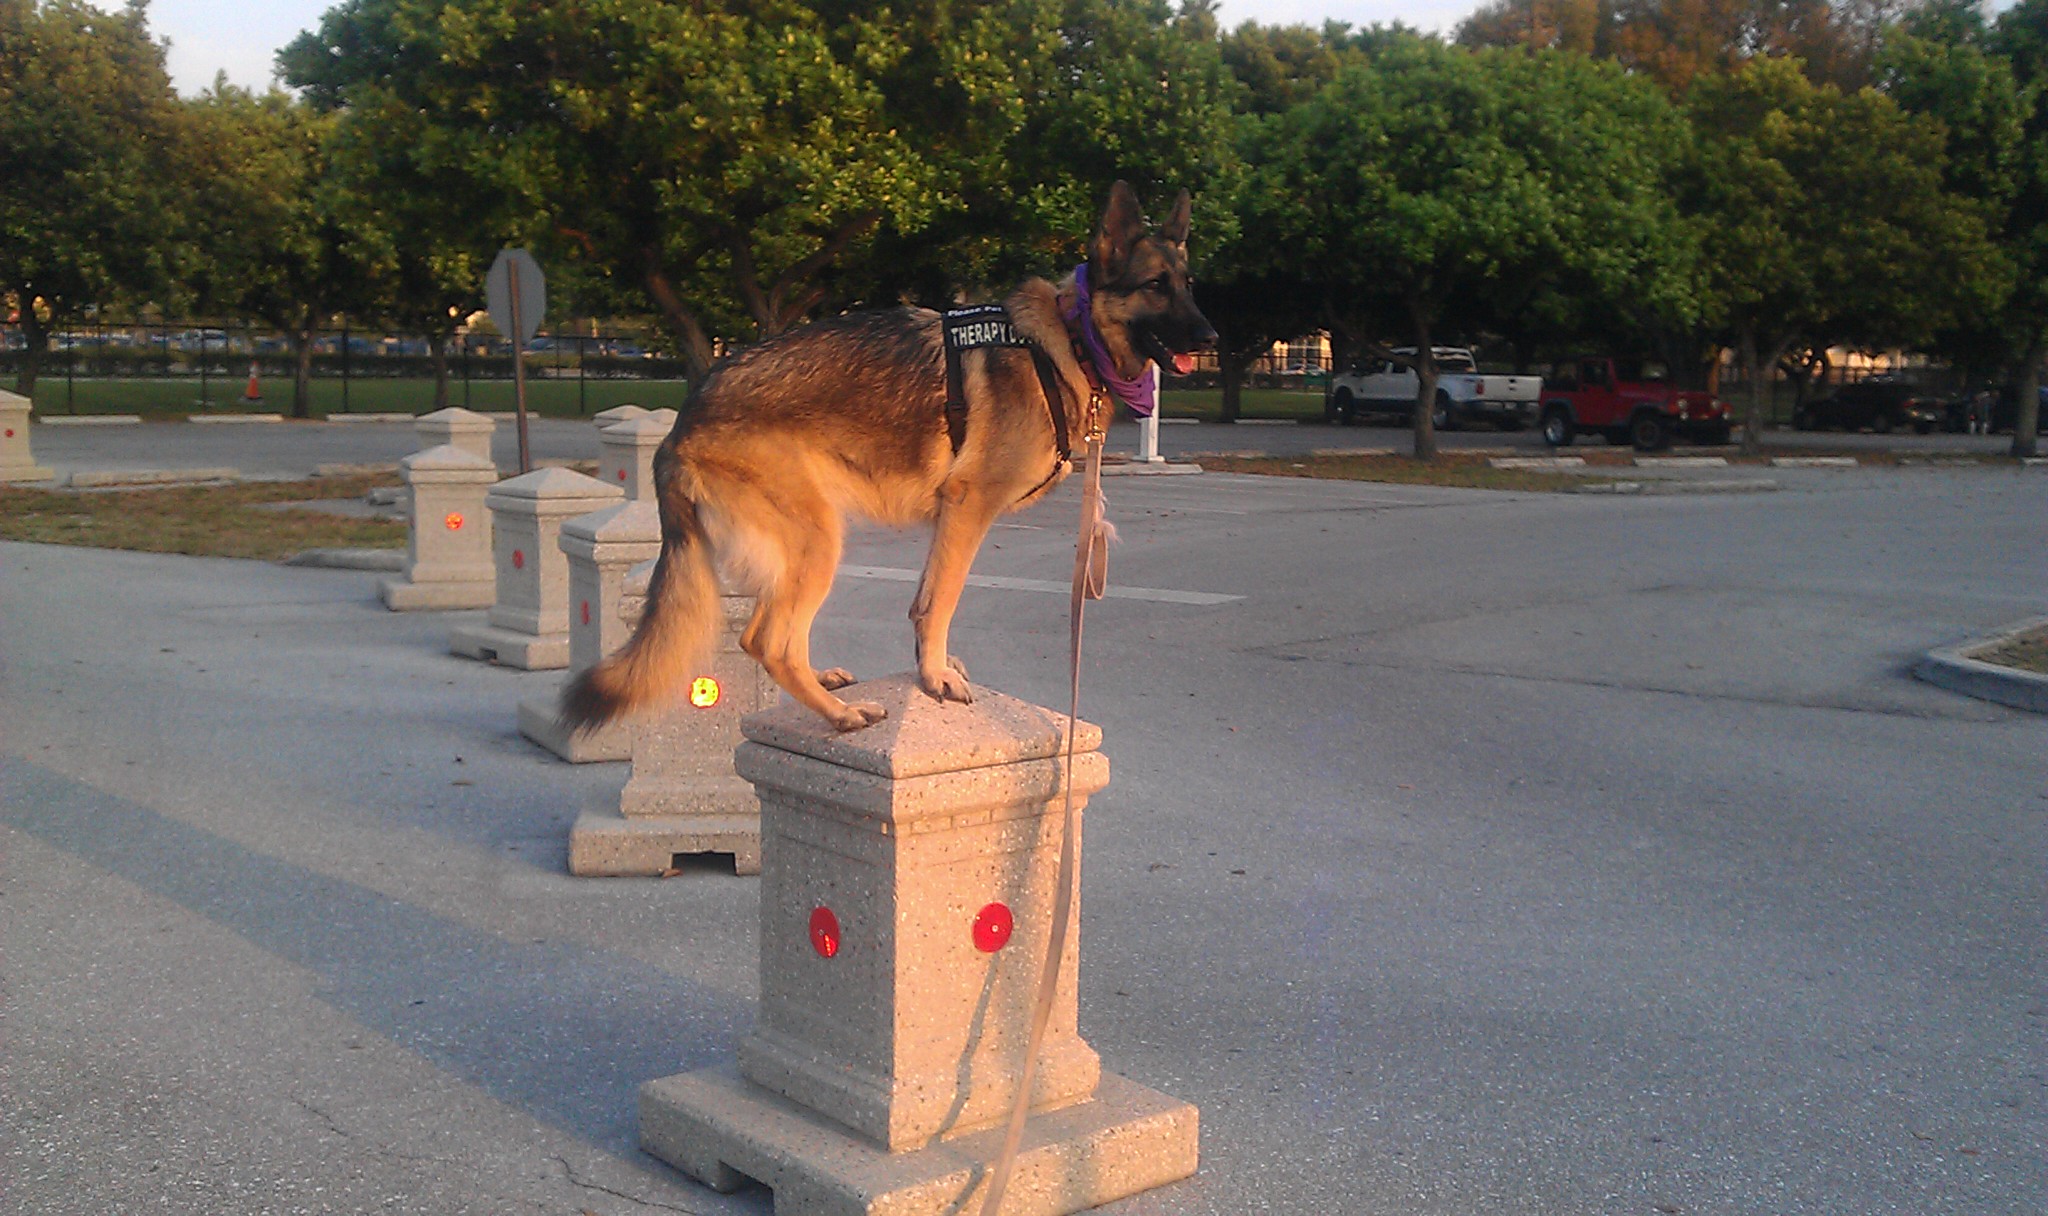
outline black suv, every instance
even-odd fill
[[[1896,428],[1910,427],[1918,434],[1928,434],[1946,420],[1947,404],[1940,397],[1908,382],[1882,377],[1840,386],[1833,395],[1808,403],[1794,412],[1793,425],[1798,430],[1842,429],[1851,431],[1869,429],[1884,434]]]

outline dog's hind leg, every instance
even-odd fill
[[[760,594],[755,615],[741,635],[741,647],[764,666],[772,678],[793,697],[843,731],[859,729],[886,717],[885,709],[874,703],[848,703],[830,693],[824,679],[837,680],[833,687],[842,687],[852,679],[844,671],[817,672],[810,663],[809,634],[818,611],[829,593],[841,551],[839,519],[824,502],[796,503],[785,501],[780,504],[780,541],[786,557],[776,578]]]
[[[955,498],[942,498],[927,562],[916,597],[909,612],[915,631],[919,684],[932,697],[970,703],[973,698],[964,665],[948,651],[950,623],[977,552],[1000,510],[986,495],[970,491]]]

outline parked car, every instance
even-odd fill
[[[1874,377],[1867,380],[1840,386],[1833,394],[1798,407],[1793,416],[1794,429],[1803,431],[1837,429],[1854,431],[1868,429],[1881,434],[1909,426],[1918,434],[1928,434],[1948,420],[1948,403],[1940,395],[1904,380],[1891,377]]]
[[[1631,444],[1640,451],[1659,451],[1680,437],[1695,443],[1725,444],[1731,435],[1731,412],[1728,404],[1703,391],[1681,389],[1673,383],[1667,365],[1653,359],[1582,356],[1557,362],[1544,378],[1541,399],[1542,435],[1552,447],[1566,447],[1579,435],[1599,433],[1615,444]]]
[[[1506,430],[1521,430],[1534,419],[1536,398],[1541,384],[1540,377],[1480,373],[1470,349],[1458,347],[1432,347],[1439,374],[1431,424],[1439,430],[1451,431],[1473,422],[1487,422]],[[1415,406],[1419,380],[1413,368],[1390,360],[1366,359],[1332,379],[1326,414],[1329,420],[1346,426],[1366,415],[1408,416]],[[1394,354],[1413,356],[1415,347],[1396,348]]]

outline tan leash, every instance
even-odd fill
[[[1080,660],[1085,601],[1102,598],[1106,587],[1107,540],[1100,483],[1105,432],[1103,392],[1097,388],[1090,396],[1085,444],[1087,467],[1084,475],[1081,518],[1070,601],[1070,713],[1066,739],[1064,800],[1058,823],[1062,843],[1049,942],[1032,1012],[1025,1059],[1002,1150],[993,1167],[980,1216],[997,1216],[1018,1154],[1029,1111],[1037,1063],[1053,1007],[1070,922],[1078,859],[1078,843],[1073,829],[1074,767],[1079,718]]]

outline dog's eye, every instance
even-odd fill
[[[1144,284],[1144,289],[1164,294],[1168,292],[1168,281],[1165,276],[1161,276]]]

